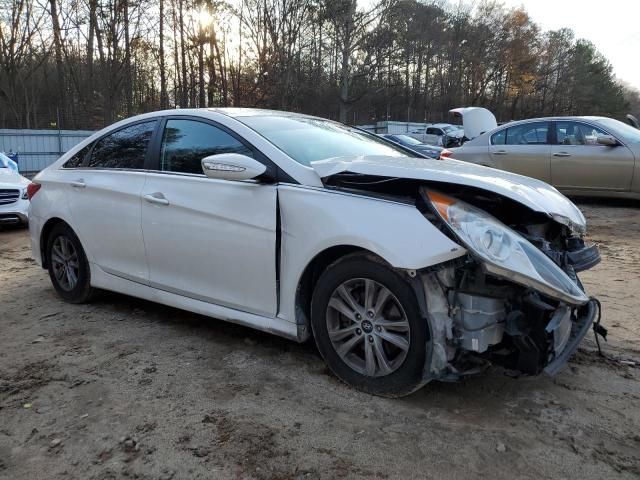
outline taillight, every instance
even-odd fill
[[[41,184],[31,182],[27,187],[27,196],[29,200],[31,200],[39,190],[41,188]]]
[[[454,154],[453,153],[452,151],[447,149],[443,149],[440,154],[440,155],[439,159],[442,160],[450,157]]]

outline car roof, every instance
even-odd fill
[[[226,115],[227,116],[236,118],[239,117],[245,117],[270,116],[274,116],[294,118],[308,118],[321,119],[320,117],[294,112],[282,111],[270,109],[235,107],[222,107],[218,108],[207,108],[206,110]]]
[[[570,121],[589,120],[593,121],[605,119],[609,117],[597,116],[551,116],[547,117],[541,117],[525,119],[517,120],[512,121],[501,124],[499,127],[510,125],[517,123],[525,122],[542,121]]]

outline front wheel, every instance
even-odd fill
[[[365,254],[356,254],[342,258],[328,267],[318,280],[312,299],[312,327],[318,349],[329,367],[338,378],[360,390],[377,395],[396,397],[410,394],[424,384],[423,375],[425,364],[428,330],[427,321],[421,317],[414,291],[404,278],[394,269]]]
[[[81,244],[78,238],[70,227],[65,224],[60,223],[53,228],[47,242],[48,271],[53,285],[58,295],[66,301],[72,303],[82,303],[88,301],[92,296],[94,291],[90,284],[90,271],[89,264]]]

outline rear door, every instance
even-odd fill
[[[277,184],[253,180],[237,181],[207,178],[202,172],[201,161],[204,157],[222,153],[239,153],[267,162],[258,152],[228,129],[207,120],[191,117],[170,117],[164,121],[163,132],[155,149],[156,164],[155,171],[149,171],[142,195],[142,228],[150,272],[150,282],[153,287],[199,300],[266,316],[274,317],[277,309],[276,255]]]
[[[511,126],[492,134],[489,151],[493,166],[500,169],[535,178],[547,182],[551,181],[550,160],[551,149],[550,138],[550,122],[544,121],[534,121]]]
[[[573,121],[555,121],[554,126],[554,144],[552,148],[552,159],[551,168],[553,185],[560,189],[579,191],[630,191],[635,162],[634,156],[630,149],[623,145],[611,146],[599,145],[596,137],[609,134],[602,129],[583,122]]]
[[[148,274],[141,228],[141,203],[140,196],[145,180],[145,162],[151,138],[158,120],[147,120],[126,126],[97,140],[77,168],[70,168],[66,173],[69,204],[74,228],[93,261],[105,272],[138,282],[147,283]]]

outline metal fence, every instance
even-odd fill
[[[381,134],[402,134],[414,131],[415,130],[423,130],[428,126],[433,124],[431,123],[411,122],[389,121],[380,121],[375,124],[363,125],[357,126],[372,133]]]
[[[94,133],[93,131],[75,130],[40,130],[18,129],[0,129],[0,152],[16,154],[19,171],[24,174],[34,174],[51,164],[75,145]]]

